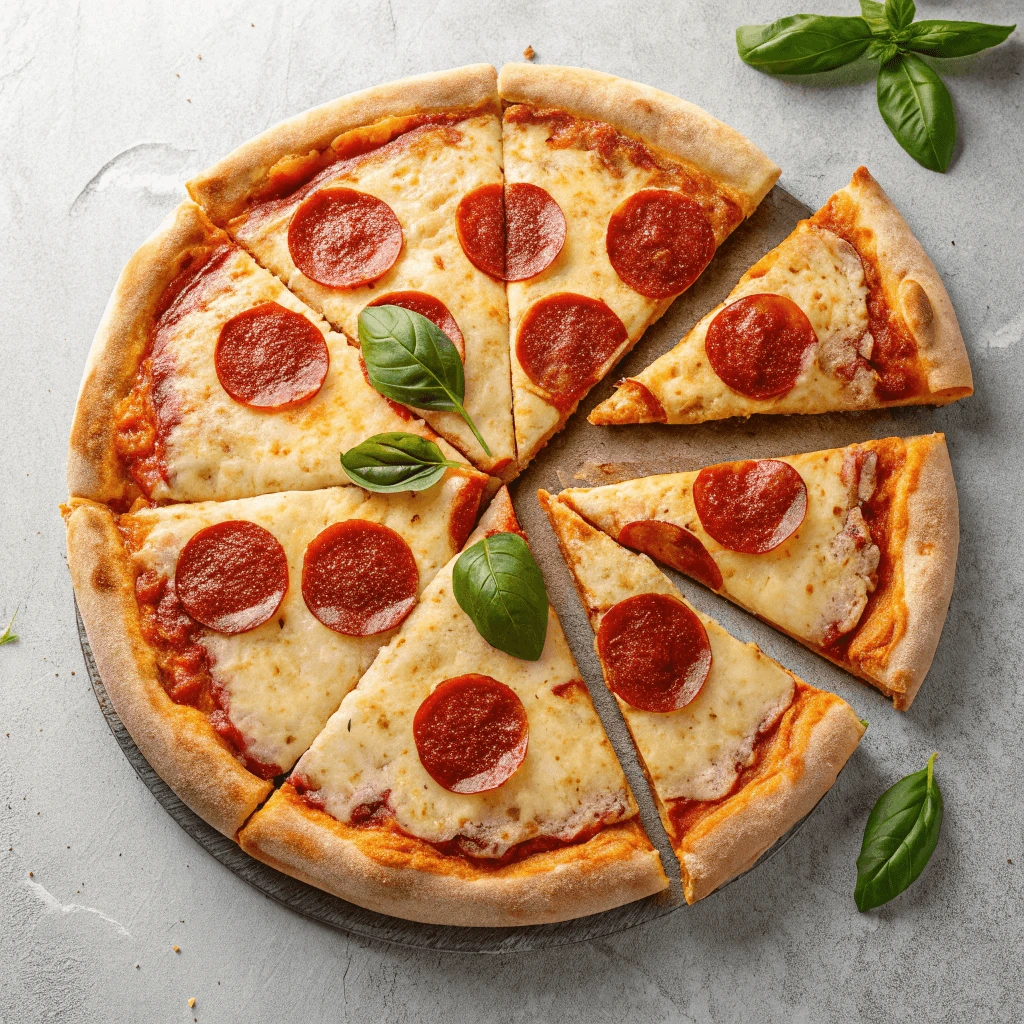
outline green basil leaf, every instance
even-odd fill
[[[876,0],[860,0],[861,15],[875,34],[883,34],[888,35],[890,27],[885,14],[885,4]]]
[[[19,639],[17,634],[13,633],[13,626],[18,610],[16,609],[5,631],[0,636],[0,646],[15,642]]]
[[[884,10],[887,21],[893,30],[898,30],[908,28],[916,15],[916,6],[913,0],[886,0]]]
[[[347,475],[358,485],[368,490],[383,493],[424,490],[439,481],[448,467],[454,467],[461,464],[446,459],[436,443],[419,435],[403,432],[388,432],[372,436],[341,455],[341,463]]]
[[[463,367],[457,349],[444,332],[424,316],[399,306],[383,305],[364,308],[358,319],[358,333],[370,383],[380,393],[398,402],[423,410],[456,412],[467,423],[487,455],[491,456],[491,451],[463,406],[465,387]]]
[[[933,57],[948,58],[963,57],[1000,44],[1015,30],[1015,25],[1003,26],[964,21],[923,20],[912,25],[904,43],[907,49]]]
[[[769,25],[747,25],[739,27],[736,32],[737,47],[741,59],[752,67],[769,74],[802,75],[835,69],[852,62],[864,53],[872,37],[871,29],[863,18],[823,16],[800,14],[780,19]]]
[[[941,793],[934,777],[934,763],[937,755],[933,754],[925,768],[902,779],[883,793],[869,815],[861,851],[857,861],[857,878],[855,898],[859,910],[863,912],[885,904],[909,887],[922,872],[936,847],[942,822],[943,804]]]
[[[871,41],[865,55],[870,59],[878,61],[883,64],[895,58],[899,52],[898,44],[881,37],[876,37]]]
[[[950,163],[955,145],[957,129],[955,113],[950,95],[938,74],[920,58],[912,54],[904,54],[881,66],[877,82],[877,101],[882,117],[900,145],[916,160],[928,169],[943,173]]]
[[[525,660],[537,661],[543,652],[548,624],[548,601],[543,577],[525,540],[517,533],[498,533],[477,542],[460,555],[453,570],[453,591],[458,604],[472,620],[481,636],[496,649]]]

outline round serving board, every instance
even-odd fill
[[[603,483],[654,473],[691,470],[714,462],[828,448],[871,436],[870,417],[764,417],[751,421],[729,420],[692,427],[634,426],[615,428],[591,426],[585,418],[591,409],[611,393],[616,378],[636,373],[671,346],[702,316],[721,301],[746,269],[783,239],[810,210],[778,186],[724,244],[698,282],[675,303],[610,377],[596,386],[567,425],[510,488],[515,508],[546,578],[549,593],[602,720],[621,761],[640,808],[643,824],[660,854],[673,887],[661,894],[600,914],[558,924],[512,928],[466,928],[420,924],[371,912],[282,874],[252,858],[186,807],[143,757],[113,707],[97,669],[77,606],[78,628],[87,671],[108,726],[137,774],[178,824],[221,863],[264,894],[303,915],[343,931],[396,944],[448,951],[494,953],[536,949],[578,942],[622,931],[685,907],[676,862],[658,816],[617,705],[605,687],[593,647],[593,636],[550,528],[535,498],[539,486],[555,492],[567,486]],[[668,569],[675,585],[700,608],[718,617],[731,614],[720,598]],[[776,853],[801,828],[802,820],[777,842],[751,870]]]

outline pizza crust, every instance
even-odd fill
[[[370,910],[424,923],[465,926],[506,927],[551,923],[605,911],[663,890],[668,884],[656,851],[652,848],[636,818],[601,830],[585,843],[534,855],[503,867],[479,867],[466,859],[443,855],[428,843],[386,828],[349,826],[306,804],[287,784],[250,820],[238,837],[243,850],[274,868]]]
[[[205,715],[192,707],[173,703],[162,686],[153,653],[142,636],[134,590],[134,576],[112,513],[106,508],[84,501],[73,506],[67,522],[68,561],[78,604],[96,664],[116,711],[147,761],[187,806],[221,833],[233,839],[248,817],[273,792],[272,784],[249,773],[218,739]]]
[[[782,170],[742,135],[693,104],[646,85],[587,69],[549,65],[512,63],[504,65],[498,76],[498,90],[505,103],[526,103],[536,107],[557,107],[583,118],[603,121],[639,138],[672,157],[694,163],[732,191],[747,218],[777,181]]]

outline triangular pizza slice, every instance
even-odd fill
[[[893,437],[795,456],[719,464],[694,472],[659,475],[592,488],[564,490],[559,499],[624,546],[643,552],[698,580],[883,691],[901,711],[909,708],[931,664],[941,634],[953,588],[959,536],[957,492],[943,434],[904,439]]]
[[[243,849],[272,866],[370,909],[409,919],[449,925],[506,926],[553,922],[606,910],[664,889],[668,885],[659,858],[639,824],[636,804],[583,683],[554,611],[548,608],[547,632],[539,660],[523,660],[489,646],[456,598],[453,561],[438,574],[398,634],[380,654],[281,787],[248,823],[238,837]],[[520,532],[506,490],[496,496],[469,545],[498,533]]]
[[[695,106],[653,88],[585,69],[510,63],[501,70],[498,87],[505,105],[502,134],[506,184],[507,268],[514,414],[520,468],[561,428],[580,401],[703,270],[725,238],[755,209],[779,176],[779,169],[743,136]]]
[[[138,508],[120,516],[93,502],[74,501],[68,515],[68,558],[78,602],[98,668],[115,708],[146,759],[187,805],[230,837],[271,791],[270,779],[288,770],[305,750],[440,569],[462,545],[475,520],[485,478],[474,471],[448,470],[443,481],[415,494],[373,495],[352,485],[314,491],[284,492],[231,501]]]
[[[399,305],[426,316],[444,331],[459,351],[464,365],[465,409],[491,450],[487,456],[465,420],[452,411],[426,411],[423,418],[485,471],[510,478],[516,471],[509,372],[507,303],[503,284],[471,264],[459,241],[456,212],[465,195],[482,187],[501,187],[501,128],[495,69],[488,65],[476,65],[374,87],[307,111],[264,132],[188,183],[189,192],[213,219],[306,302],[358,345],[358,315],[369,305]]]
[[[594,424],[691,423],[757,413],[815,413],[918,404],[944,405],[974,392],[967,352],[951,302],[932,263],[893,203],[863,166],[846,187],[835,193],[813,217],[800,222],[788,237],[746,272],[723,303],[710,312],[672,349],[633,378],[622,380],[616,393],[595,408],[589,418]]]
[[[692,904],[751,866],[827,792],[858,743],[865,729],[849,706],[837,696],[810,686],[763,654],[756,645],[740,643],[713,620],[692,608],[647,556],[630,552],[584,521],[566,503],[539,492],[593,628],[606,683],[615,696],[629,728],[680,865],[685,898]]]

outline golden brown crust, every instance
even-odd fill
[[[734,192],[745,217],[750,215],[778,179],[781,170],[745,137],[696,106],[655,88],[607,74],[581,68],[513,63],[504,65],[498,76],[498,91],[505,102],[560,108],[581,117],[603,121],[674,157],[694,163]]]
[[[248,822],[238,837],[243,849],[266,864],[370,910],[420,922],[447,925],[502,927],[550,923],[601,912],[663,890],[668,885],[659,859],[636,819],[607,827],[582,844],[532,855],[502,867],[481,867],[461,857],[445,855],[426,842],[385,827],[349,826],[307,804],[286,784]]]
[[[158,774],[189,807],[212,826],[231,838],[272,791],[272,784],[249,773],[218,739],[207,718],[199,710],[172,702],[162,686],[153,652],[142,636],[134,590],[134,575],[111,511],[89,502],[76,502],[67,522],[68,561],[79,607],[96,664],[115,709],[143,755]]]
[[[69,446],[67,477],[69,495],[101,501],[122,501],[134,494],[134,487],[115,451],[116,413],[118,405],[131,389],[150,340],[150,333],[162,294],[181,269],[184,260],[198,250],[229,241],[226,235],[214,226],[195,203],[184,201],[170,214],[126,264],[111,295],[88,356],[77,403]]]
[[[441,72],[426,74],[376,86],[334,100],[279,123],[236,149],[210,168],[187,183],[188,192],[210,215],[214,221],[223,225],[242,211],[248,198],[259,189],[273,166],[283,158],[323,150],[342,133],[370,125],[389,117],[485,106],[492,102],[497,111],[496,71],[490,64],[476,64]]]

